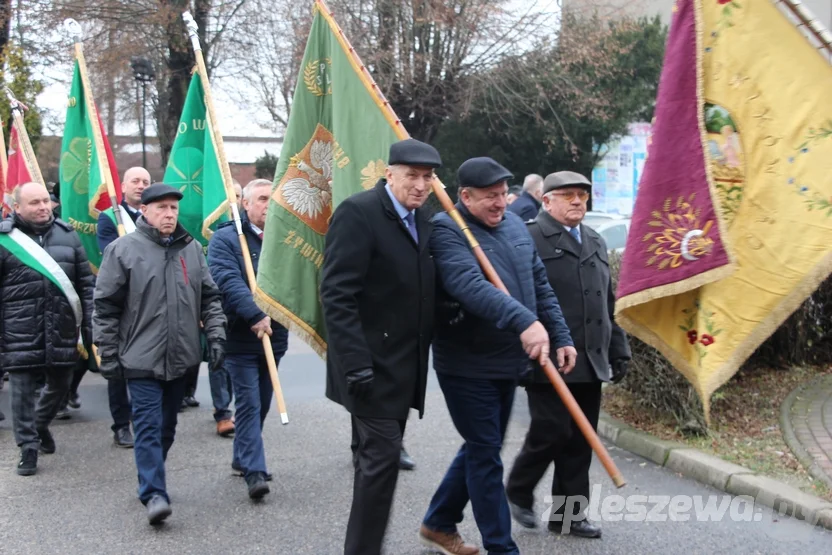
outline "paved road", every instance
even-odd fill
[[[136,480],[132,452],[113,447],[104,381],[97,376],[86,377],[81,389],[82,406],[71,421],[56,423],[53,428],[59,451],[53,456],[41,456],[38,476],[23,479],[14,473],[17,455],[8,419],[0,424],[0,554],[180,553],[184,554],[263,553],[326,555],[340,553],[351,499],[352,475],[347,414],[323,398],[324,366],[315,354],[294,340],[280,368],[291,421],[285,428],[272,412],[264,433],[270,470],[276,475],[271,494],[260,505],[248,501],[243,480],[230,475],[231,441],[215,436],[207,377],[203,372],[198,393],[202,406],[181,415],[177,438],[168,462],[168,482],[175,512],[166,525],[156,530],[147,525],[143,509],[135,497]],[[540,530],[516,530],[515,537],[524,554],[717,553],[832,553],[832,534],[790,519],[778,518],[765,509],[754,508],[758,522],[737,522],[727,517],[718,522],[680,521],[650,522],[603,522],[603,541],[556,537]],[[434,379],[429,386],[426,418],[410,420],[405,443],[417,462],[417,470],[401,475],[388,535],[387,553],[399,555],[427,555],[416,540],[416,531],[433,491],[460,443]],[[620,494],[709,496],[721,493],[678,476],[630,454],[611,447],[615,460],[630,483]],[[507,468],[519,449],[528,420],[524,396],[520,392],[504,450]],[[601,466],[594,465],[591,480],[601,488],[601,498],[615,494]],[[460,530],[467,539],[479,543],[479,537],[469,511]],[[0,408],[9,415],[8,390],[0,391]],[[540,497],[537,511],[546,509]]]

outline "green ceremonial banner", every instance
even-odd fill
[[[96,274],[102,258],[97,241],[97,221],[100,211],[110,207],[110,202],[106,186],[103,180],[93,134],[92,121],[88,110],[78,61],[75,60],[73,78],[69,94],[59,169],[62,219],[71,224],[78,233],[93,270]],[[104,156],[109,165],[103,171],[110,171],[115,183],[120,183],[111,152],[104,152]],[[109,144],[99,121],[97,123],[101,130],[105,151],[109,150]]]
[[[204,99],[204,92],[198,72],[193,73],[176,135],[164,176],[163,182],[179,189],[184,195],[179,205],[179,221],[188,232],[206,246],[217,224],[228,219],[229,206],[220,169]]]
[[[364,72],[327,8],[317,1],[313,6],[314,17],[304,55],[283,145],[275,176],[275,185],[270,203],[257,279],[256,302],[267,314],[307,342],[320,356],[325,357],[327,342],[319,294],[321,267],[323,262],[324,238],[333,209],[344,199],[357,192],[371,188],[384,174],[389,147],[404,131],[383,104],[370,79]]]

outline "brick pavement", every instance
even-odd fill
[[[809,459],[801,462],[809,466],[813,476],[822,471],[828,483],[832,483],[832,375],[826,375],[798,388],[786,399],[783,414],[789,421],[783,422],[787,441],[800,459]],[[824,476],[815,476],[821,480]],[[790,427],[792,434],[787,432]]]

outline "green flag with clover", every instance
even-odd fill
[[[179,221],[190,234],[206,246],[218,223],[226,221],[229,207],[221,173],[208,115],[204,100],[204,91],[198,74],[194,72],[191,81],[175,139],[164,176],[163,182],[177,188],[184,194],[179,206]]]
[[[65,127],[63,136],[59,170],[62,219],[71,224],[79,235],[88,257],[92,269],[96,273],[102,257],[99,249],[96,232],[99,212],[111,207],[103,172],[110,171],[114,183],[121,183],[109,143],[100,119],[94,123],[100,128],[105,151],[99,157],[93,136],[93,122],[89,112],[85,91],[82,82],[79,64],[76,59],[68,100]],[[116,186],[117,201],[121,201],[121,190]]]

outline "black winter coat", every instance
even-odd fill
[[[568,383],[584,383],[596,381],[610,381],[610,364],[617,359],[631,359],[631,352],[626,334],[613,319],[615,299],[612,288],[606,243],[595,231],[584,225],[580,225],[581,244],[568,233],[564,227],[543,210],[535,220],[527,225],[546,270],[549,281],[557,296],[578,355],[576,366],[564,379]],[[549,382],[541,370],[537,367],[533,378],[537,382]]]
[[[74,313],[69,302],[57,286],[41,274],[25,265],[5,248],[0,247],[0,367],[9,372],[20,372],[40,370],[46,367],[71,369],[79,359],[77,343],[78,337]],[[85,338],[91,338],[94,280],[88,260],[79,238],[71,226],[61,220],[55,220],[45,233],[39,235],[15,215],[0,222],[0,233],[10,233],[14,226],[38,243],[61,267],[73,284],[82,303],[83,319],[81,330]]]
[[[333,215],[326,237],[321,287],[321,297],[328,339],[326,396],[358,417],[405,419],[411,407],[423,414],[428,368],[428,353],[433,332],[435,291],[434,265],[428,247],[432,226],[421,209],[416,210],[416,225],[419,243],[415,244],[385,189],[386,181],[380,180],[374,189],[353,195],[340,204]],[[374,372],[373,390],[368,399],[357,400],[346,392],[346,375],[350,370],[372,368]]]

